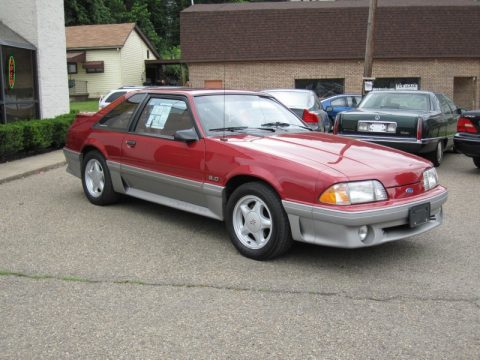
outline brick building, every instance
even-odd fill
[[[312,88],[322,97],[337,93],[361,93],[369,0],[336,0],[315,2],[248,3],[192,6],[181,12],[181,40],[182,58],[188,64],[190,81],[193,87],[221,87],[259,90],[266,88]],[[480,2],[475,0],[379,0],[377,19],[373,72],[374,88],[414,88],[442,92],[452,97],[458,105],[470,109],[480,106],[480,85],[478,79],[480,75]]]

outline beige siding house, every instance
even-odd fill
[[[67,56],[70,96],[80,98],[97,98],[116,88],[123,86],[141,85],[146,81],[145,70],[145,60],[159,60],[159,55],[151,43],[134,23],[126,23],[124,24],[89,25],[66,27]]]

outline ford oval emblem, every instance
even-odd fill
[[[410,194],[414,192],[414,189],[412,188],[408,188],[405,190],[407,194],[408,192]]]
[[[380,120],[380,115],[376,114],[378,115],[375,115],[375,120]]]

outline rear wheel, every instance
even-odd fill
[[[473,160],[474,163],[477,168],[480,168],[480,157],[474,157]]]
[[[269,187],[262,183],[256,182],[252,182],[241,185],[233,192],[228,201],[226,209],[226,225],[232,242],[239,252],[245,256],[257,260],[271,259],[284,253],[289,249],[292,243],[291,233],[287,215],[284,210],[278,195]]]
[[[444,151],[443,143],[444,142],[440,141],[437,143],[436,150],[430,154],[428,158],[432,161],[433,165],[436,167],[440,166],[441,163],[443,159]]]
[[[97,151],[90,151],[84,156],[82,171],[82,183],[85,195],[92,204],[99,205],[106,205],[114,203],[118,201],[119,195],[114,192],[110,175],[106,162],[102,154]]]

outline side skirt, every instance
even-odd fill
[[[223,203],[224,187],[183,179],[151,172],[143,169],[135,168],[135,171],[141,172],[145,177],[149,177],[153,181],[161,179],[162,181],[172,183],[179,187],[188,187],[189,189],[196,188],[201,195],[204,196],[207,206],[201,206],[173,198],[152,193],[127,186],[122,179],[121,172],[122,164],[107,160],[107,164],[111,175],[112,182],[115,192],[128,195],[134,197],[144,200],[200,215],[219,220],[224,220],[223,207]],[[128,167],[132,170],[134,168]]]

